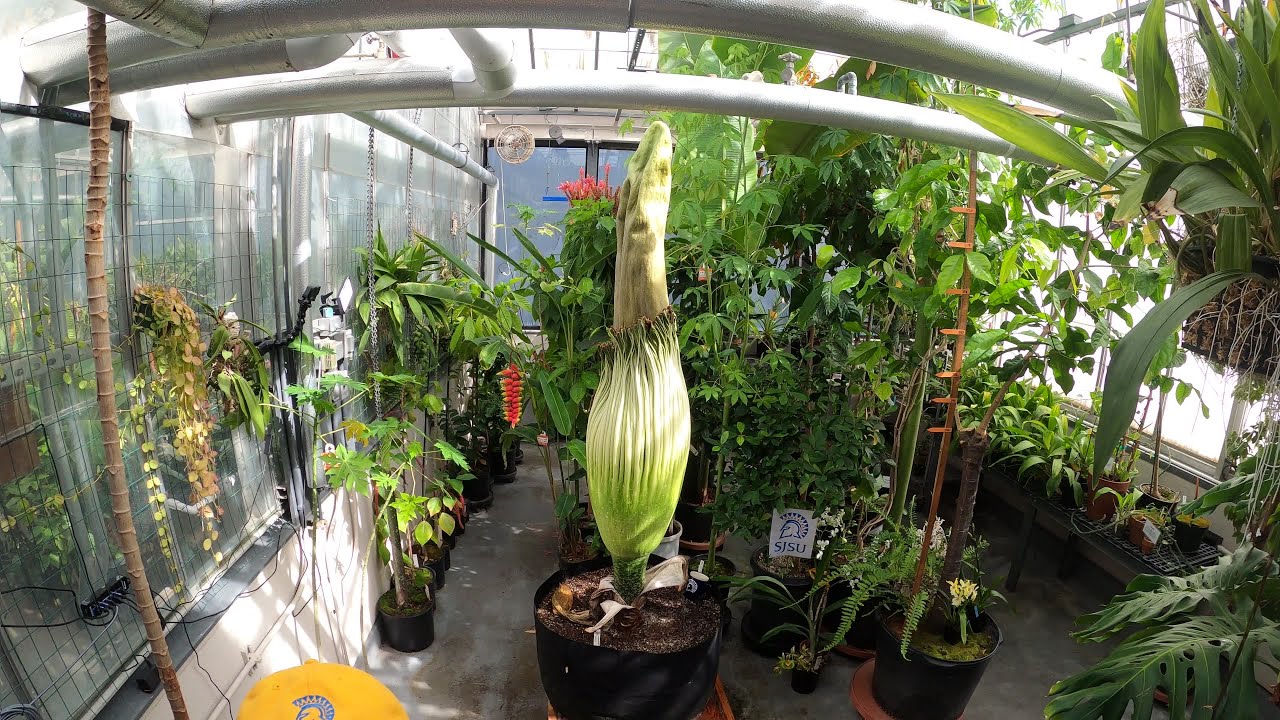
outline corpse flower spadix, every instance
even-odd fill
[[[599,532],[614,561],[614,588],[628,604],[641,593],[648,556],[659,545],[674,513],[688,459],[690,428],[688,395],[681,366],[676,321],[667,295],[664,241],[671,182],[672,141],[667,125],[657,121],[651,125],[629,163],[628,174],[618,197],[614,327],[610,331],[611,342],[604,348],[601,377],[588,420],[586,443],[586,471]]]

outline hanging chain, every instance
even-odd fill
[[[366,274],[369,311],[370,358],[371,370],[376,372],[380,367],[380,351],[375,286],[374,259],[376,226],[375,221],[376,210],[375,195],[375,130],[371,126],[368,133],[367,156],[366,209]],[[378,383],[372,383],[372,395],[376,420],[381,418],[382,408],[380,389]]]
[[[413,190],[414,153],[415,149],[413,145],[409,145],[406,197],[406,218],[409,241],[413,239],[416,231],[416,223]],[[415,109],[412,118],[413,125],[418,128],[421,115],[421,109]]]

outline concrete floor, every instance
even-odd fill
[[[515,483],[495,487],[495,506],[473,518],[453,555],[453,565],[439,599],[436,621],[437,641],[427,651],[411,656],[376,647],[369,651],[369,670],[398,695],[412,719],[531,720],[545,717],[546,704],[539,678],[532,625],[532,596],[538,585],[556,568],[556,537],[548,484],[539,464],[526,460]],[[1099,606],[1121,586],[1084,563],[1073,579],[1064,582],[1054,577],[1053,547],[1046,541],[1044,547],[1034,548],[1017,593],[1010,594],[1010,606],[997,612],[1006,640],[969,707],[968,718],[979,720],[991,718],[1026,719],[1041,717],[1045,693],[1053,682],[1078,671],[1106,653],[1103,647],[1078,645],[1069,636],[1074,618]],[[846,695],[856,662],[837,656],[825,669],[817,692],[808,696],[792,693],[786,678],[772,672],[773,661],[747,652],[738,633],[739,610],[722,656],[721,675],[739,720],[792,720],[802,718],[856,718]],[[1007,522],[980,511],[975,527],[991,543],[988,567],[992,577],[1003,577],[1014,538]],[[734,541],[726,551],[741,569],[747,567],[748,544]]]

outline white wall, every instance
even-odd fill
[[[371,568],[365,566],[373,524],[369,500],[342,492],[328,497],[313,553],[311,532],[295,536],[281,547],[276,567],[270,562],[248,588],[256,587],[270,575],[264,586],[247,597],[238,599],[197,649],[200,661],[218,687],[214,687],[193,656],[179,668],[179,677],[193,720],[229,717],[221,693],[228,695],[235,711],[255,682],[273,673],[296,666],[309,659],[352,665],[362,665],[361,656],[374,621],[376,601],[388,580],[375,557]],[[172,717],[163,693],[157,693],[143,720],[166,720]]]

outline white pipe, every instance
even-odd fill
[[[351,117],[419,150],[450,164],[490,186],[494,186],[498,183],[496,176],[463,153],[426,132],[409,120],[392,112],[382,111],[365,112],[358,111],[346,113]]]
[[[304,288],[310,285],[309,266],[312,254],[311,197],[313,166],[313,121],[311,117],[299,117],[294,120],[291,147],[288,216],[289,245],[291,249],[291,268],[287,276],[293,278],[295,287]]]
[[[964,80],[1091,117],[1114,117],[1104,98],[1125,103],[1119,77],[1026,39],[922,6],[895,0],[595,0],[586,4],[572,0],[458,0],[426,3],[414,0],[218,0],[201,48],[219,48],[270,39],[418,28],[568,28],[621,32],[638,27],[758,39],[857,56]],[[49,40],[61,46],[38,51],[43,55],[74,56],[84,64],[84,32]],[[33,77],[50,69],[30,66],[25,56],[22,64]],[[117,55],[110,34],[108,48],[109,57]]]
[[[84,3],[147,32],[182,46],[198,47],[204,43],[213,11],[214,0],[93,0]]]
[[[346,54],[359,38],[354,35],[333,35],[263,42],[230,48],[196,51],[175,57],[111,70],[111,91],[115,94],[217,79],[311,70],[325,66]],[[47,102],[66,106],[88,101],[87,80],[78,80],[55,87],[46,98]]]
[[[489,95],[502,95],[510,91],[515,83],[517,75],[515,60],[515,44],[509,37],[501,38],[471,28],[457,28],[449,30],[452,36],[470,60],[477,84]]]
[[[195,117],[226,122],[282,116],[360,110],[479,105],[494,107],[557,107],[572,106],[660,111],[676,110],[786,120],[917,139],[1030,160],[1036,158],[956,114],[906,104],[809,88],[690,76],[614,71],[524,72],[510,92],[497,98],[482,94],[460,102],[445,71],[427,67],[411,59],[343,63],[340,69],[315,72],[276,81],[264,79],[251,85],[187,94],[187,111]]]

